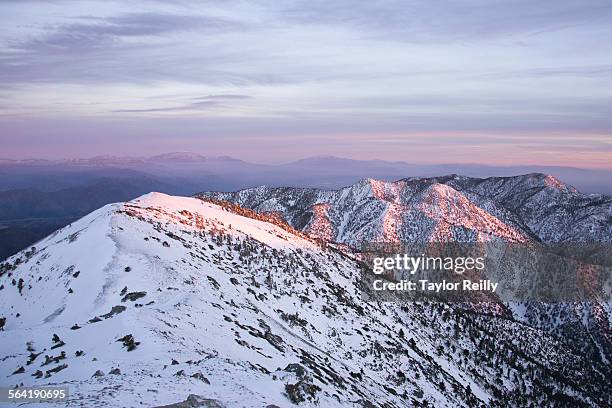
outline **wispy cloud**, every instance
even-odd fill
[[[520,78],[539,78],[562,77],[596,78],[607,77],[612,77],[612,65],[593,65],[589,66],[573,66],[551,67],[544,68],[522,69],[511,71],[503,71],[479,74],[479,77],[483,79],[497,79]]]
[[[146,108],[122,109],[115,109],[110,111],[114,113],[144,113],[167,112],[195,111],[200,110],[208,110],[225,106],[234,106],[241,101],[253,99],[253,97],[245,94],[212,94],[204,96],[192,98],[189,103],[183,104],[177,106]]]
[[[572,132],[576,139],[592,132],[612,136],[612,43],[608,40],[612,35],[612,7],[608,0],[537,2],[525,0],[443,2],[384,0],[374,2],[297,0],[287,2],[249,1],[190,2],[94,1],[85,2],[0,2],[0,15],[5,16],[0,37],[0,89],[4,110],[13,122],[0,124],[0,140],[10,134],[38,135],[42,144],[53,138],[74,138],[87,127],[69,127],[63,121],[88,122],[114,129],[107,138],[121,140],[137,131],[149,131],[151,143],[162,143],[168,135],[183,134],[201,143],[259,135],[304,145],[313,140],[337,145],[355,135],[407,134],[441,132],[472,132],[477,139],[469,145],[496,144],[488,135],[497,132],[529,133]],[[573,146],[586,152],[602,146],[591,140]],[[13,133],[20,119],[29,119],[27,127]],[[151,126],[155,119],[163,121],[163,126]]]
[[[535,35],[560,31],[585,24],[605,24],[612,15],[612,9],[606,0],[589,0],[577,3],[571,0],[560,0],[553,2],[535,2],[527,0],[497,1],[446,1],[440,2],[420,1],[385,0],[374,2],[356,2],[349,0],[330,1],[320,0],[304,0],[295,2],[281,10],[285,17],[304,23],[313,23],[359,27],[363,36],[385,38],[394,41],[423,42],[431,43],[463,41],[478,41],[496,39],[520,34]]]
[[[214,99],[208,100],[195,100],[185,105],[167,107],[145,108],[123,109],[117,109],[110,111],[113,113],[144,113],[167,112],[177,112],[184,111],[201,110],[205,110],[216,107],[220,106],[220,102]]]
[[[173,47],[182,42],[181,35],[194,35],[207,36],[216,33],[225,33],[243,29],[244,24],[229,19],[200,15],[185,15],[170,13],[143,13],[127,12],[115,16],[97,17],[82,15],[72,17],[57,24],[41,27],[42,32],[23,38],[9,38],[4,40],[0,52],[0,85],[5,84],[63,81],[67,82],[134,83],[171,78],[174,70],[187,58],[179,52],[172,52]],[[174,72],[177,78],[194,79],[193,64]],[[204,68],[202,75],[208,74]]]
[[[195,98],[195,100],[205,101],[220,100],[239,100],[252,99],[252,96],[240,94],[217,94],[215,95],[209,95],[201,97]]]

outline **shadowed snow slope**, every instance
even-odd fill
[[[591,354],[542,330],[517,322],[502,304],[481,312],[478,308],[428,304],[365,303],[358,290],[360,267],[352,258],[293,229],[276,217],[261,215],[240,207],[152,193],[130,202],[105,206],[12,257],[0,266],[0,345],[0,386],[65,385],[71,389],[67,406],[156,406],[184,401],[191,393],[190,402],[208,399],[224,407],[264,407],[270,405],[385,407],[426,406],[446,407],[489,406],[579,406],[605,406],[611,403],[607,385],[611,366],[595,359]],[[331,209],[321,206],[312,225],[329,235],[331,226],[323,219]],[[453,213],[426,208],[422,212],[432,219],[454,217]],[[397,202],[397,190],[385,188],[375,194],[387,195]],[[365,193],[347,188],[338,200]],[[448,193],[434,185],[433,190],[422,191],[423,196]],[[488,222],[488,215],[476,213],[471,222]]]

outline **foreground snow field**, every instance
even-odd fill
[[[501,304],[468,306],[427,304],[364,303],[359,288],[360,265],[354,258],[283,223],[277,216],[260,214],[232,205],[152,193],[129,202],[107,205],[7,260],[0,268],[0,317],[6,319],[0,335],[0,386],[64,385],[70,387],[69,401],[60,405],[115,407],[168,405],[186,400],[208,400],[200,406],[250,407],[299,406],[343,407],[604,406],[612,404],[609,387],[610,365],[568,340],[516,318],[526,310]]]

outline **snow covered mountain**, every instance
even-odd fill
[[[393,182],[365,179],[353,185],[337,190],[324,190],[304,188],[281,188],[259,187],[233,192],[202,192],[199,196],[227,201],[262,212],[277,212],[293,227],[320,238],[356,246],[363,241],[419,242],[426,241],[481,241],[495,237],[514,242],[535,241],[547,243],[558,242],[612,242],[612,197],[592,194],[585,195],[551,176],[540,174],[530,174],[516,177],[494,177],[483,179],[454,175],[430,178],[408,178]]]
[[[460,190],[447,183],[433,183],[420,189],[410,180],[385,185],[368,180],[339,192],[257,189],[235,195],[254,207],[257,193],[263,209],[282,211],[293,227],[274,214],[262,214],[235,205],[152,193],[129,202],[104,206],[0,264],[0,386],[68,385],[71,394],[65,406],[156,406],[263,407],[313,406],[330,407],[442,407],[611,406],[610,382],[612,367],[591,352],[543,329],[515,320],[513,311],[500,304],[495,308],[427,303],[376,303],[363,301],[360,290],[361,265],[353,257],[298,230],[350,242],[369,236],[384,238],[474,236],[486,233],[513,240],[545,239],[550,229],[521,213],[520,208],[529,208],[517,194],[506,196],[504,187],[487,189],[489,195],[472,208],[480,186]],[[596,228],[598,220],[590,219],[563,233],[570,236],[588,225]],[[426,222],[426,232],[420,234],[406,222]],[[400,210],[410,204],[413,218],[407,219]],[[583,198],[609,205],[609,198]],[[563,198],[578,194],[563,186]],[[460,211],[439,201],[465,206]],[[521,203],[518,210],[510,211],[510,203]],[[349,211],[349,216],[340,219],[339,210]],[[407,191],[414,191],[415,199],[409,202]],[[390,229],[398,218],[402,228]],[[439,226],[454,221],[450,228]]]
[[[392,182],[368,179],[338,190],[260,187],[233,192],[203,192],[198,197],[228,201],[265,213],[275,213],[294,227],[314,237],[349,245],[358,249],[365,242],[446,242],[451,241],[470,242],[496,239],[548,247],[561,243],[574,245],[591,243],[612,244],[612,197],[594,194],[582,194],[572,187],[551,176],[535,173],[510,177],[494,177],[483,179],[455,175],[427,178],[407,178]],[[605,303],[543,305],[537,302],[504,305],[514,310],[513,318],[531,326],[554,333],[606,361],[612,360],[612,305]],[[609,251],[609,245],[603,249]]]

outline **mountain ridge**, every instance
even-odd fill
[[[277,211],[292,225],[300,229],[308,228],[316,213],[321,221],[323,213],[331,229],[335,231],[332,241],[356,245],[361,241],[371,241],[379,239],[384,229],[384,216],[394,211],[400,212],[394,224],[403,226],[404,230],[398,240],[424,239],[421,232],[423,225],[437,220],[454,227],[462,225],[472,231],[508,238],[501,230],[507,229],[508,233],[516,235],[512,240],[529,238],[542,241],[609,242],[612,236],[612,197],[603,195],[585,195],[550,175],[533,173],[519,176],[479,178],[454,175],[423,178],[406,178],[391,182],[367,178],[347,187],[334,190],[326,190],[311,188],[291,188],[259,187],[231,192],[203,192],[195,195],[201,197],[206,196],[228,201],[263,212]],[[480,228],[471,228],[469,221],[460,218],[480,213]],[[367,225],[348,225],[351,234],[344,234],[347,227],[347,217],[360,221],[367,219]],[[476,239],[467,231],[467,235],[452,237],[470,240]],[[371,226],[374,221],[379,232],[362,230]]]
[[[187,399],[206,399],[225,407],[277,405],[379,407],[421,406],[460,407],[544,404],[561,407],[569,404],[600,407],[610,403],[605,384],[611,366],[594,360],[589,352],[546,331],[506,317],[509,311],[496,312],[448,305],[388,303],[381,309],[379,304],[364,302],[359,292],[360,265],[352,258],[319,241],[278,225],[277,219],[227,205],[190,198],[151,193],[129,202],[106,205],[0,264],[0,310],[4,310],[0,340],[4,346],[0,360],[0,385],[69,385],[71,395],[65,406],[98,405],[111,406],[166,405]]]

